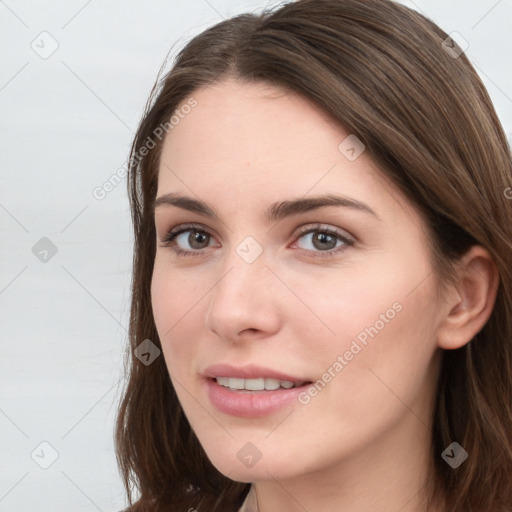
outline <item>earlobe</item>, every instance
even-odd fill
[[[490,317],[495,303],[499,282],[498,270],[493,258],[487,250],[480,246],[473,246],[461,259],[457,265],[457,283],[447,291],[446,300],[447,313],[438,330],[438,347],[450,350],[459,348],[470,342],[475,335],[481,330]]]

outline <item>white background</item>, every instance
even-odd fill
[[[192,37],[223,18],[247,11],[260,12],[267,2],[243,0],[185,0],[144,2],[113,0],[73,0],[38,3],[25,0],[0,0],[0,126],[0,319],[1,323],[0,394],[0,512],[40,511],[120,511],[126,504],[113,450],[113,423],[119,398],[128,313],[132,239],[125,180],[100,201],[91,194],[125,163],[130,145],[150,89],[171,46],[176,43],[170,58]],[[472,2],[441,0],[403,2],[423,12],[449,33],[456,31],[470,44],[466,52],[487,86],[510,141],[512,132],[512,0],[480,0]],[[31,251],[42,237],[50,238],[58,252],[44,264]],[[31,44],[50,49],[53,37],[59,48],[45,60],[32,49]],[[59,456],[47,470],[42,468],[30,457],[35,448],[34,458],[42,464],[51,462],[54,449]],[[52,448],[39,444],[46,440]]]

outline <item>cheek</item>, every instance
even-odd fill
[[[186,368],[188,368],[187,361],[191,361],[197,350],[198,342],[200,338],[199,331],[202,325],[201,320],[201,299],[210,287],[198,286],[201,280],[196,281],[184,272],[173,272],[166,266],[164,258],[157,255],[151,285],[151,299],[153,315],[158,334],[161,342],[163,354],[170,373],[174,376],[184,376]]]
[[[167,331],[172,330],[176,308],[179,305],[176,299],[176,285],[162,269],[163,265],[159,263],[160,259],[157,255],[155,263],[151,284],[151,301],[154,320],[159,334],[160,339],[163,343]]]
[[[429,365],[436,348],[435,339],[435,319],[436,304],[432,278],[424,279],[431,271],[427,261],[418,256],[414,260],[414,265],[404,266],[379,258],[379,265],[365,267],[365,274],[345,273],[339,281],[317,280],[314,288],[300,290],[304,297],[308,297],[308,304],[317,316],[294,313],[295,335],[298,340],[302,340],[302,358],[311,362],[321,380],[329,383],[325,388],[331,388],[335,396],[325,393],[337,403],[351,402],[351,409],[366,409],[362,406],[375,398],[396,400],[390,389],[403,398],[412,400],[430,369]],[[356,396],[360,398],[358,407],[353,407]]]
[[[309,343],[317,354],[325,353],[331,354],[335,351],[349,349],[352,340],[358,340],[362,346],[369,346],[369,340],[380,338],[405,325],[418,323],[414,316],[425,307],[430,299],[429,293],[424,297],[419,293],[411,293],[421,276],[426,274],[418,263],[418,269],[411,272],[382,259],[374,265],[365,265],[364,272],[350,269],[342,269],[308,279],[303,277],[295,281],[294,288],[299,296],[304,298],[303,303],[290,301],[288,312],[292,321],[288,325],[293,326],[302,334],[296,338],[304,342],[303,348],[307,350]],[[396,336],[395,343],[399,343],[403,336]]]
[[[164,265],[159,263],[159,259],[157,256],[151,284],[151,299],[153,315],[155,323],[157,329],[164,353],[168,350],[168,340],[173,338],[180,324],[179,319],[184,316],[184,305],[187,301],[187,292],[181,288],[175,276],[163,269]]]
[[[319,361],[320,375],[318,398],[312,397],[310,405],[319,415],[328,416],[335,422],[339,422],[340,432],[363,436],[371,434],[370,424],[376,429],[384,429],[410,408],[427,425],[429,421],[430,392],[435,386],[435,374],[432,359],[436,349],[435,336],[433,290],[428,282],[412,293],[407,280],[395,282],[395,286],[382,286],[373,281],[372,293],[353,294],[354,301],[344,301],[342,310],[338,312],[338,316],[331,316],[331,322],[338,334],[332,343],[323,343],[321,350],[310,351],[311,360]],[[368,411],[372,411],[372,422],[368,421]],[[361,425],[367,425],[368,432],[361,431]]]
[[[157,253],[153,273],[151,284],[151,300],[153,313],[156,325],[160,333],[170,333],[186,316],[187,311],[190,311],[198,300],[197,295],[201,292],[193,285],[197,284],[197,277],[190,276],[187,273],[173,270],[166,260],[165,254]]]

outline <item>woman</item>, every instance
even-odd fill
[[[263,15],[243,15],[221,22],[193,39],[179,54],[173,67],[152,95],[132,146],[129,187],[135,236],[130,346],[129,379],[119,411],[116,436],[118,458],[133,511],[350,511],[512,511],[511,337],[512,333],[511,208],[512,163],[506,139],[485,88],[460,48],[430,20],[389,0],[300,0]],[[131,498],[132,483],[141,494],[134,504]]]

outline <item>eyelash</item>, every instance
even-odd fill
[[[298,233],[297,240],[308,234],[317,232],[335,237],[342,241],[344,245],[328,251],[309,251],[305,249],[299,249],[309,253],[313,253],[313,257],[332,257],[342,252],[348,247],[354,245],[354,241],[344,236],[338,231],[331,228],[322,227],[322,225],[312,226],[305,228]],[[206,248],[193,251],[182,250],[176,247],[175,239],[179,235],[188,231],[194,231],[212,237],[213,235],[207,230],[196,224],[185,224],[170,231],[161,242],[162,247],[168,247],[179,256],[197,256],[202,254]]]

